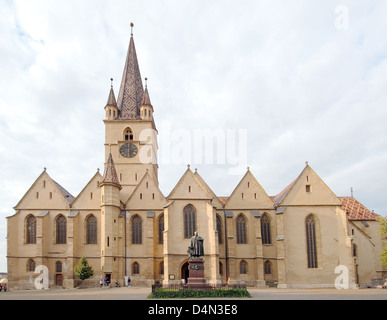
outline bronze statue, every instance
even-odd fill
[[[204,256],[204,249],[203,244],[204,240],[203,238],[199,236],[197,231],[196,230],[193,236],[192,236],[190,245],[187,252],[188,253],[190,258],[197,258],[203,256]]]

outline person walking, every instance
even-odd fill
[[[132,287],[131,286],[131,281],[130,277],[128,277],[127,284],[128,288]]]

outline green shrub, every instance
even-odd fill
[[[237,288],[231,288],[233,289],[226,288],[222,288],[211,290],[194,290],[190,289],[184,290],[175,290],[163,288],[158,288],[147,298],[154,299],[166,299],[170,298],[174,299],[179,298],[229,298],[233,297],[238,298],[249,298],[251,297],[247,289]]]

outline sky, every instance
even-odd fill
[[[387,1],[371,1],[246,0],[240,1],[218,0],[71,0],[63,1],[41,0],[2,0],[0,7],[0,189],[0,271],[6,271],[6,217],[13,215],[15,206],[46,167],[51,177],[76,197],[97,171],[104,168],[104,111],[113,77],[113,86],[117,97],[130,37],[130,22],[134,23],[134,37],[142,78],[148,77],[148,88],[153,107],[159,142],[159,179],[161,192],[167,197],[189,165],[194,167],[218,196],[229,196],[245,173],[248,167],[269,195],[277,195],[300,174],[307,162],[337,196],[351,196],[351,187],[355,197],[368,208],[383,216],[387,214],[387,38]],[[200,136],[210,138],[202,143]]]

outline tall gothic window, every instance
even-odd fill
[[[307,248],[308,268],[318,268],[317,254],[316,233],[316,222],[315,218],[311,215],[306,218],[305,224],[306,222],[306,234]]]
[[[184,209],[184,230],[185,238],[191,238],[196,230],[196,211],[195,207],[191,205],[187,205]]]
[[[31,215],[27,218],[26,223],[26,243],[29,244],[36,244],[36,217],[35,217]]]
[[[56,243],[59,244],[66,244],[67,240],[67,220],[63,215],[59,215],[57,219],[56,220]]]
[[[270,225],[270,219],[268,215],[266,214],[264,214],[261,219],[261,228],[262,244],[271,244],[271,240]]]
[[[92,215],[88,217],[86,221],[87,229],[87,242],[85,243],[90,244],[97,244],[97,218],[93,215]]]
[[[162,215],[159,217],[158,224],[158,232],[159,244],[163,244],[163,239],[164,223],[164,215]]]
[[[141,218],[137,215],[133,217],[132,222],[132,244],[142,244],[142,222]]]
[[[247,226],[245,217],[241,214],[237,217],[236,224],[237,244],[246,244],[247,242]]]
[[[218,233],[218,240],[219,244],[222,244],[222,223],[221,219],[219,215],[216,215],[216,225]]]

